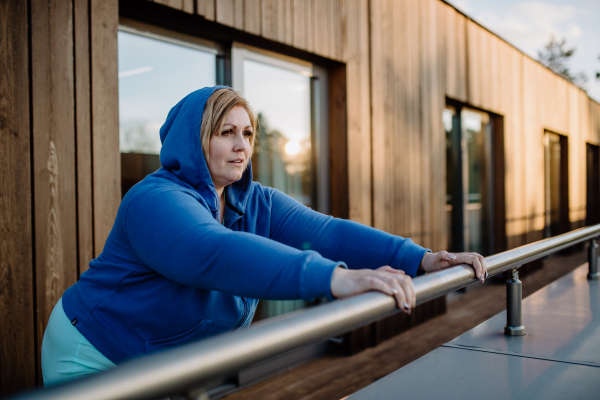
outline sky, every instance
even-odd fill
[[[566,39],[567,46],[576,48],[575,54],[571,58],[569,66],[573,74],[583,72],[589,77],[585,88],[590,96],[600,103],[600,81],[596,80],[596,72],[600,70],[600,4],[600,0],[539,0],[535,1],[523,0],[445,0],[468,16],[528,55],[537,60],[539,51],[548,43],[552,35],[558,39]]]

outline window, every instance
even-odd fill
[[[253,172],[253,179],[266,186],[277,188],[307,206],[315,208],[314,175],[312,160],[311,108],[311,96],[310,89],[312,73],[312,66],[308,63],[292,62],[240,47],[235,46],[232,51],[233,65],[233,87],[244,95],[259,114],[260,133],[252,160]]]
[[[549,131],[545,131],[544,136],[544,171],[545,193],[545,222],[544,237],[550,237],[555,236],[569,231],[568,182],[568,146],[567,137]]]
[[[471,251],[486,255],[498,251],[500,247],[495,225],[504,225],[503,201],[496,197],[503,196],[503,177],[499,183],[494,178],[494,171],[502,171],[500,164],[502,160],[502,133],[493,127],[502,125],[496,122],[502,118],[485,112],[469,108],[459,104],[445,107],[442,117],[446,135],[446,185],[447,189],[446,204],[450,251]]]
[[[120,26],[118,34],[119,94],[119,111],[122,188],[122,197],[136,183],[160,167],[159,155],[161,146],[159,131],[171,108],[186,95],[197,89],[216,84],[216,49],[199,43],[198,39],[181,40],[182,36],[135,23]]]

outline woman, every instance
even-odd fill
[[[433,254],[405,239],[349,221],[336,219],[313,211],[278,191],[253,182],[250,161],[257,131],[257,117],[247,102],[238,93],[227,87],[211,87],[192,92],[171,110],[160,132],[163,145],[160,154],[162,167],[131,189],[122,201],[113,227],[102,253],[76,283],[66,291],[52,313],[43,342],[42,366],[45,385],[50,385],[109,368],[127,359],[247,326],[252,320],[259,299],[313,299],[318,297],[341,298],[375,289],[394,296],[399,307],[408,313],[415,305],[415,294],[411,279],[419,268],[429,272],[465,262],[473,265],[481,281],[486,275],[484,259],[476,254],[451,255],[444,251]]]

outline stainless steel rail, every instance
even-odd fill
[[[393,298],[378,292],[370,292],[365,294],[292,313],[260,322],[247,329],[226,334],[164,352],[136,359],[111,370],[57,387],[37,391],[22,395],[18,399],[102,400],[131,399],[156,399],[177,393],[188,393],[210,379],[298,347],[333,336],[394,313],[398,311]],[[600,236],[600,225],[595,225],[543,240],[486,258],[489,276],[496,275],[575,244]],[[464,264],[442,271],[425,275],[414,280],[418,304],[422,303],[466,286],[477,281],[472,268]]]

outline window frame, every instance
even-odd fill
[[[211,53],[218,56],[223,54],[223,48],[219,43],[209,40],[167,29],[154,25],[124,17],[119,17],[118,31],[121,31],[160,41]]]

